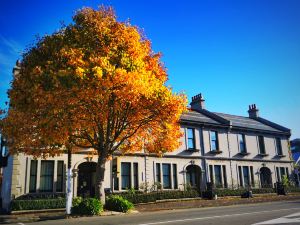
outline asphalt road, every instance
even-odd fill
[[[210,224],[223,225],[262,225],[269,224],[273,225],[280,224],[287,224],[300,225],[300,201],[278,202],[242,205],[221,207],[203,208],[178,210],[167,210],[156,212],[151,212],[112,216],[94,217],[86,217],[48,221],[31,223],[37,225],[37,224],[46,225],[81,225],[85,224],[98,225],[182,225],[206,225]]]

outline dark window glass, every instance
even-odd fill
[[[214,166],[210,165],[209,166],[210,180],[213,185],[214,183],[214,179],[213,176],[214,178],[213,173],[213,167]]]
[[[214,169],[215,181],[215,185],[217,188],[221,188],[222,186],[222,179],[221,166],[219,165],[214,165]]]
[[[227,180],[226,166],[225,165],[221,166],[223,167],[222,170],[223,168],[223,173],[224,187],[227,188],[228,187]]]
[[[29,192],[36,192],[36,188],[37,176],[37,162],[39,161],[35,160],[31,160],[30,173],[30,179]]]
[[[245,135],[243,134],[238,134],[239,149],[241,153],[246,153],[246,148],[245,139]]]
[[[250,179],[248,166],[243,166],[243,173],[244,183],[244,187],[246,187],[250,186]]]
[[[286,170],[286,175],[289,176],[289,172],[287,167]]]
[[[276,167],[276,169],[277,181],[280,182],[281,181],[280,170],[279,172],[279,167]]]
[[[42,162],[41,160],[40,185],[40,191],[43,192],[52,192],[53,190],[53,185],[54,167],[54,161],[49,161],[43,160]]]
[[[156,163],[156,182],[160,182],[161,184],[161,176],[160,163]]]
[[[256,186],[255,185],[254,181],[254,177],[253,166],[250,166],[251,182],[252,187]]]
[[[217,151],[218,149],[218,133],[215,131],[210,131],[210,137],[211,151]]]
[[[242,174],[242,170],[241,166],[238,166],[239,175],[240,185],[242,188],[243,184],[243,179]]]
[[[282,147],[281,140],[280,138],[276,138],[276,143],[277,155],[283,155],[282,151]]]
[[[178,185],[177,174],[177,165],[175,164],[173,164],[173,187],[174,189],[178,189]]]
[[[187,129],[188,137],[188,149],[195,149],[195,137],[194,133],[195,133],[193,128],[189,128]]]
[[[138,190],[138,163],[133,163],[133,173],[134,185],[134,189]]]
[[[171,168],[170,164],[162,164],[163,176],[163,188],[166,189],[170,189],[171,187],[171,179],[170,172],[171,174],[170,166]]]
[[[282,178],[285,174],[286,176],[286,171],[284,167],[280,167],[280,176],[282,181]]]
[[[132,188],[131,187],[131,163],[123,162],[121,164],[121,176],[122,184],[121,188],[124,190]]]
[[[260,136],[258,137],[259,145],[260,154],[265,154],[266,152],[265,153],[265,148],[264,137],[262,136]]]
[[[58,161],[57,164],[57,176],[56,191],[58,192],[62,192],[63,190],[63,182],[64,166],[64,161]]]

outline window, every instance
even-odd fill
[[[166,189],[170,189],[171,187],[171,175],[170,164],[162,164],[163,178],[163,188]]]
[[[138,190],[138,163],[133,163],[133,179],[134,183],[133,186],[134,184],[134,189]]]
[[[210,181],[213,185],[214,181],[214,179],[213,176],[214,178],[213,171],[213,166],[211,165],[209,165],[210,179]]]
[[[238,140],[240,153],[244,153],[248,152],[246,150],[245,135],[243,134],[238,134]]]
[[[238,169],[240,182],[239,182],[241,187],[245,187],[246,188],[252,186],[254,186],[254,178],[253,167],[251,166],[238,166]]]
[[[195,149],[195,133],[193,128],[189,128],[187,129],[188,139],[188,149]]]
[[[215,181],[215,187],[220,188],[222,187],[222,177],[221,166],[219,165],[214,165],[214,173],[215,177],[214,175]]]
[[[57,161],[57,176],[56,191],[58,192],[62,192],[63,190],[63,182],[64,166],[64,161]]]
[[[217,151],[219,146],[218,145],[218,133],[215,131],[210,131],[210,137],[211,151]]]
[[[40,191],[43,192],[52,192],[53,190],[53,184],[54,166],[54,161],[50,161],[42,160],[41,162],[40,187]]]
[[[284,167],[280,167],[280,177],[282,181],[283,176],[287,175],[286,172],[286,168]]]
[[[283,155],[282,148],[281,139],[280,138],[276,138],[276,143],[277,155]]]
[[[37,162],[39,161],[35,160],[31,160],[30,173],[30,178],[29,191],[30,193],[35,192],[36,192],[36,188],[37,176]]]
[[[161,176],[160,163],[156,163],[156,182],[162,183],[161,182]]]
[[[259,153],[262,154],[266,154],[265,149],[264,137],[263,136],[259,136],[258,138],[259,144]]]
[[[173,187],[174,189],[178,189],[177,173],[177,165],[175,164],[171,165],[173,166]]]
[[[124,190],[129,189],[131,186],[131,163],[123,162],[121,164],[121,171],[122,187],[120,187]]]
[[[226,167],[224,164],[222,167],[223,174],[224,186],[226,189],[228,187],[227,180]]]
[[[281,178],[280,174],[279,167],[276,167],[276,171],[277,181],[280,182]]]
[[[248,166],[243,166],[243,171],[244,185],[245,187],[249,187],[250,185],[250,181],[249,170]]]

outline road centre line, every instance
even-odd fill
[[[162,224],[173,223],[189,221],[200,220],[211,219],[227,217],[238,216],[249,215],[254,214],[258,214],[271,212],[282,211],[286,211],[291,210],[300,209],[299,207],[295,208],[279,209],[267,211],[261,211],[245,213],[236,214],[222,215],[218,216],[204,217],[193,218],[185,219],[174,220],[164,221],[148,223],[138,224],[139,225],[151,225]]]

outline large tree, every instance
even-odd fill
[[[76,146],[82,148],[91,148],[97,150],[98,158],[96,170],[96,197],[104,197],[103,188],[105,162],[117,151],[124,153],[144,150],[151,153],[162,154],[176,149],[179,145],[180,132],[179,119],[186,106],[186,99],[184,95],[172,93],[171,88],[165,85],[168,77],[164,66],[161,61],[161,55],[152,51],[150,42],[137,27],[131,25],[128,21],[124,22],[117,21],[114,11],[107,7],[102,7],[98,10],[87,8],[78,11],[73,18],[73,23],[63,27],[57,32],[39,39],[24,55],[22,60],[19,74],[14,77],[9,91],[10,105],[8,112],[2,122],[2,130],[8,138],[9,151],[16,152],[23,152],[37,156],[53,156],[60,153],[65,146]]]

